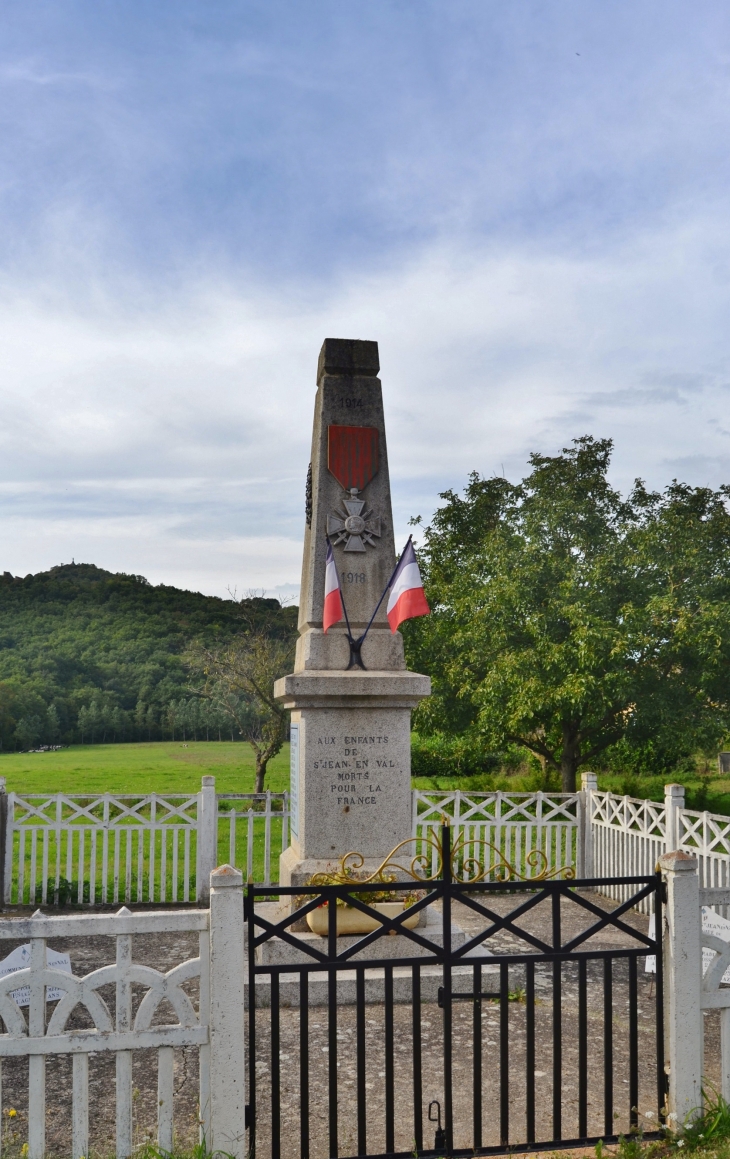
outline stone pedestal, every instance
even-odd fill
[[[280,880],[282,885],[301,885],[312,874],[335,866],[341,857],[352,851],[363,854],[368,869],[374,870],[398,843],[411,836],[410,741],[410,711],[430,691],[428,677],[402,671],[346,672],[324,671],[295,673],[277,682],[274,693],[292,712],[290,846],[281,857]]]

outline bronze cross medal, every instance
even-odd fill
[[[366,510],[366,503],[358,498],[359,489],[354,487],[349,490],[350,497],[342,500],[341,509],[327,517],[327,531],[334,545],[344,544],[344,552],[365,552],[366,546],[375,546],[375,538],[381,536],[381,518],[374,515],[372,511]]]

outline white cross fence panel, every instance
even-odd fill
[[[698,861],[700,887],[704,889],[728,889],[730,885],[730,817],[681,808],[678,812],[678,848],[697,857]],[[730,916],[728,904],[719,904],[714,907],[725,916]],[[727,1047],[730,1051],[730,1039]]]
[[[74,1159],[89,1155],[89,1073],[95,1057],[113,1051],[116,1057],[116,1156],[125,1159],[140,1141],[134,1138],[132,1063],[134,1050],[152,1049],[157,1052],[157,1134],[159,1149],[171,1153],[174,1141],[174,1050],[196,1046],[199,1053],[199,1108],[200,1136],[208,1150],[220,1149],[242,1158],[244,1154],[243,943],[242,875],[226,865],[211,875],[211,910],[132,912],[123,907],[115,915],[35,915],[27,919],[0,921],[0,939],[30,943],[30,966],[0,979],[0,1016],[7,1032],[0,1034],[0,1067],[4,1059],[28,1057],[28,1159],[42,1159],[46,1151],[46,1058],[72,1055],[71,1153]],[[164,973],[134,961],[134,935],[197,933],[199,953]],[[98,938],[102,950],[114,939],[113,961],[83,977],[48,967],[47,941],[58,937],[68,940],[73,967],[75,938]],[[27,986],[31,994],[27,1020],[11,993]],[[213,1087],[217,1075],[224,1086],[235,1071],[236,1086],[222,1102]],[[92,1028],[78,1028],[72,1015],[82,1007]],[[58,1003],[47,1001],[47,992],[54,988],[64,993]],[[238,987],[231,984],[231,972],[241,979]],[[0,1114],[2,1109],[0,1069]]]
[[[5,819],[2,896],[5,905],[93,905],[143,903],[170,904],[206,901],[208,876],[216,865],[227,862],[244,872],[245,879],[264,885],[278,881],[278,856],[288,844],[289,816],[288,793],[215,794],[215,778],[205,776],[199,793],[193,794],[4,794],[0,785],[0,825]]]
[[[7,797],[7,823],[5,841],[5,902],[12,904],[116,904],[120,902],[190,902],[196,900],[198,794],[113,795],[27,794],[10,793]]]
[[[586,857],[586,874],[591,877],[644,876],[655,872],[658,859],[666,850],[666,810],[663,804],[594,790],[588,793],[590,816],[590,842],[592,846]],[[635,888],[631,886],[604,885],[599,892],[619,901],[625,900]],[[649,912],[649,903],[646,899],[639,906],[640,912]]]
[[[428,868],[431,873],[437,870],[438,854],[433,838],[439,836],[441,825],[447,820],[452,830],[451,842],[460,875],[469,881],[494,867],[487,879],[498,879],[508,865],[524,876],[536,875],[545,870],[552,872],[567,867],[575,867],[578,873],[582,873],[582,849],[579,837],[583,800],[580,794],[487,792],[469,793],[464,791],[438,792],[413,790],[413,833],[416,853],[428,859]]]

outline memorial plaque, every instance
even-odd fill
[[[290,791],[289,795],[290,831],[293,837],[297,838],[299,830],[299,783],[300,771],[299,764],[300,754],[299,743],[300,723],[292,723],[290,731]]]
[[[375,858],[385,844],[390,850],[410,827],[410,794],[402,793],[402,786],[410,777],[410,748],[408,734],[404,735],[391,711],[333,709],[313,717],[308,713],[308,734],[302,773],[307,789],[299,816],[296,837],[300,848],[306,849],[307,857],[328,858],[353,850]]]

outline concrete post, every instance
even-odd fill
[[[669,1077],[668,1109],[670,1117],[668,1124],[673,1130],[680,1130],[687,1117],[701,1111],[702,1097],[701,1093],[703,1050],[701,999],[702,960],[698,865],[696,857],[679,851],[665,853],[659,858],[659,865],[667,887],[663,945],[665,1028],[665,1046]]]
[[[237,1159],[246,1159],[245,1133],[244,967],[243,874],[227,864],[215,869],[210,878],[210,1137],[206,1142],[208,1152],[224,1152]]]
[[[3,902],[6,906],[11,903],[13,874],[13,832],[12,828],[14,816],[15,793],[11,792],[5,796],[5,803],[6,819],[5,823],[4,878],[4,889]]]
[[[680,834],[679,811],[685,807],[685,791],[684,786],[677,784],[667,784],[665,788],[665,826],[666,830],[665,849],[667,853],[678,850],[680,846]]]
[[[201,791],[198,795],[198,822],[196,868],[196,900],[202,904],[208,904],[210,876],[217,863],[217,801],[215,789],[215,777],[203,775]]]
[[[726,1102],[730,1102],[730,1007],[726,1007],[720,1010],[721,1036],[721,1095]]]
[[[593,836],[591,821],[592,813],[592,804],[591,793],[598,790],[597,775],[593,772],[586,771],[581,774],[581,789],[578,794],[578,829],[577,874],[578,878],[590,878],[594,876]]]
[[[12,881],[12,872],[8,876],[7,860],[8,838],[8,799],[6,789],[6,779],[3,775],[0,779],[0,909],[9,903],[10,895],[10,888]],[[12,866],[12,837],[10,839],[11,864]]]

